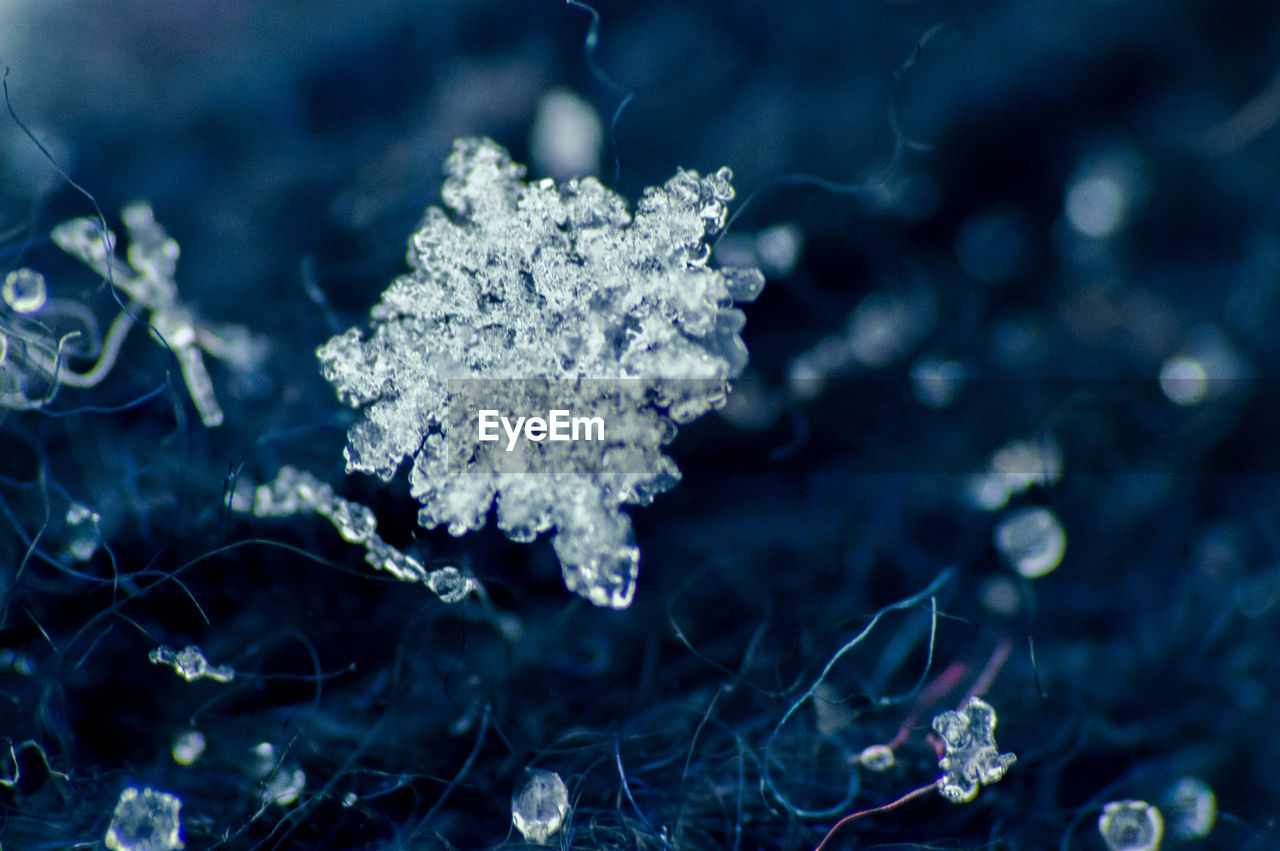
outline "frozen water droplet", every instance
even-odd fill
[[[773,278],[787,278],[793,273],[802,249],[802,236],[800,230],[793,225],[784,224],[771,227],[760,232],[756,240],[756,247],[763,273]]]
[[[206,740],[203,734],[198,731],[186,731],[175,738],[172,748],[172,757],[175,763],[184,766],[190,766],[200,759],[206,748]]]
[[[456,603],[464,599],[475,588],[475,583],[473,579],[454,566],[447,566],[433,571],[428,576],[427,583],[429,588],[445,603]]]
[[[26,315],[36,313],[44,307],[47,301],[47,292],[45,278],[40,272],[27,268],[19,268],[8,273],[0,290],[0,294],[7,305],[17,313]]]
[[[568,811],[568,791],[563,781],[557,773],[542,769],[535,769],[527,772],[522,785],[512,797],[512,820],[515,827],[526,839],[542,844],[560,829]]]
[[[539,170],[561,180],[595,174],[599,169],[600,150],[603,138],[603,130],[599,117],[591,104],[566,89],[553,89],[542,97],[531,133],[530,146],[533,159]]]
[[[1217,813],[1216,797],[1212,789],[1205,781],[1193,776],[1186,776],[1178,780],[1164,797],[1163,804],[1168,815],[1172,832],[1176,837],[1185,840],[1204,838],[1210,833],[1216,821]]]
[[[297,802],[305,786],[306,780],[305,774],[299,767],[282,765],[278,771],[270,777],[261,796],[263,803],[287,806]]]
[[[737,302],[750,302],[755,300],[762,291],[766,282],[763,274],[759,269],[751,268],[725,268],[718,271],[724,277],[730,296]]]
[[[885,745],[872,745],[863,750],[859,756],[858,760],[862,767],[868,770],[878,772],[887,770],[895,764],[895,757],[892,749]]]
[[[247,769],[248,774],[255,779],[262,779],[269,775],[275,767],[277,759],[277,752],[275,746],[269,742],[264,741],[250,749],[250,759]]]
[[[1024,577],[1033,578],[1044,576],[1058,567],[1065,553],[1066,535],[1062,526],[1052,511],[1038,506],[1015,512],[1004,519],[996,529],[995,544],[1012,566]]]
[[[537,539],[537,532],[531,525],[521,523],[503,529],[509,540],[518,543],[530,543]]]
[[[1098,824],[1098,830],[1110,851],[1155,851],[1159,848],[1163,834],[1163,819],[1158,809],[1144,801],[1126,800],[1106,804]]]

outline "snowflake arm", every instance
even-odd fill
[[[115,322],[100,366],[86,376],[67,376],[78,386],[93,386],[109,371],[121,342],[133,323],[133,310],[147,309],[152,332],[173,350],[188,391],[205,427],[218,427],[224,418],[201,352],[206,352],[242,371],[254,370],[265,355],[265,345],[240,326],[215,326],[198,321],[190,309],[179,299],[174,277],[180,247],[155,220],[151,205],[141,202],[128,205],[121,213],[129,238],[126,267],[115,258],[116,235],[93,218],[77,218],[58,225],[51,232],[52,241],[124,292],[130,299],[128,307]]]

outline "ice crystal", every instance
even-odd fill
[[[1125,800],[1107,803],[1099,819],[1098,828],[1100,835],[1110,851],[1158,851],[1163,837],[1164,827],[1162,816],[1158,808],[1139,800]]]
[[[171,794],[147,788],[140,788],[130,786],[121,793],[104,839],[106,847],[112,851],[176,851],[183,848],[180,813],[181,799]]]
[[[993,735],[997,719],[994,709],[989,704],[977,697],[971,697],[961,710],[945,712],[934,718],[932,726],[945,745],[945,752],[939,763],[945,774],[936,782],[941,795],[954,803],[967,803],[977,796],[980,785],[988,785],[999,781],[1017,758],[1011,753],[1000,754]]]
[[[366,552],[365,561],[376,569],[383,570],[402,581],[423,583],[445,603],[460,602],[479,587],[478,580],[452,564],[429,570],[417,559],[394,548],[376,534],[377,521],[371,509],[336,495],[331,487],[313,475],[286,465],[280,469],[272,482],[257,486],[251,499],[233,498],[233,510],[261,517],[285,517],[309,511],[327,517],[346,541],[362,545]]]
[[[190,683],[200,679],[208,679],[224,683],[233,681],[236,673],[230,665],[210,666],[199,647],[192,645],[178,651],[163,645],[150,651],[148,657],[153,664],[161,664],[171,666],[178,675]]]
[[[731,381],[745,366],[746,350],[739,336],[745,320],[732,303],[754,299],[765,281],[758,269],[710,269],[708,238],[721,229],[732,193],[728,168],[706,177],[682,169],[663,186],[646,190],[633,217],[623,199],[593,179],[525,183],[522,167],[490,139],[459,139],[446,163],[445,208],[431,207],[410,240],[411,272],[395,280],[372,311],[373,331],[349,329],[317,350],[323,372],[344,402],[365,410],[348,434],[347,469],[391,479],[405,458],[411,459],[410,489],[421,505],[418,520],[429,529],[443,524],[456,536],[481,527],[496,501],[498,527],[514,540],[528,541],[551,529],[567,587],[598,605],[625,608],[632,600],[639,557],[622,504],[643,504],[678,481],[679,472],[661,450],[677,423],[688,422],[723,403]],[[514,472],[488,455],[460,469],[451,453],[450,386],[460,379],[557,380],[606,379],[595,401],[624,418],[625,424],[608,448],[561,470],[534,465]],[[646,382],[643,392],[622,392],[616,383],[623,378]]]
[[[15,313],[27,315],[39,312],[47,304],[47,288],[44,276],[37,271],[27,268],[19,268],[8,273],[0,289],[0,297]]]

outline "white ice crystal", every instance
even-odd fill
[[[131,786],[123,790],[115,807],[104,841],[106,847],[112,851],[177,851],[184,848],[180,812],[182,800],[174,795],[149,788],[139,788]]]
[[[721,404],[747,359],[739,334],[746,320],[732,303],[754,299],[765,281],[758,269],[710,269],[708,238],[722,229],[732,190],[728,168],[706,177],[682,169],[663,186],[646,190],[633,217],[623,199],[593,179],[528,182],[504,149],[488,139],[459,139],[445,165],[444,208],[430,207],[410,242],[411,272],[395,280],[372,311],[373,329],[349,329],[317,350],[323,372],[344,402],[365,410],[348,434],[347,469],[391,479],[404,458],[411,458],[410,491],[421,504],[418,521],[428,529],[444,524],[455,536],[479,528],[496,499],[498,526],[514,540],[527,541],[551,529],[567,587],[598,605],[624,609],[632,600],[639,557],[622,504],[643,504],[678,481],[679,470],[660,450],[673,434],[673,423],[688,422]],[[554,380],[604,379],[596,384],[573,384],[579,402],[585,385],[618,425],[604,444],[579,449],[567,467],[536,461],[548,444],[535,444],[518,467],[508,465],[501,453],[457,457],[462,436],[450,415],[451,388],[459,379]]]
[[[287,465],[281,468],[272,482],[257,486],[251,499],[234,498],[232,502],[232,510],[251,513],[259,517],[286,517],[309,511],[326,516],[347,542],[363,545],[366,552],[365,561],[376,569],[384,570],[401,581],[423,583],[445,603],[460,603],[479,587],[475,578],[452,564],[428,570],[418,559],[391,546],[376,534],[377,522],[372,509],[337,496],[331,487],[310,474]]]
[[[149,652],[148,657],[153,664],[161,664],[171,666],[178,675],[190,683],[200,679],[209,679],[219,682],[231,682],[235,677],[235,670],[229,665],[210,666],[199,647],[191,645],[180,651],[162,645]]]
[[[214,428],[222,424],[224,416],[203,358],[205,352],[242,372],[254,372],[266,355],[266,344],[239,325],[212,325],[199,319],[179,297],[174,277],[180,248],[155,219],[151,206],[143,201],[126,206],[121,213],[129,239],[126,267],[115,255],[116,235],[97,218],[78,218],[61,223],[51,230],[51,239],[67,253],[79,259],[129,297],[129,309],[121,312],[108,334],[98,365],[85,374],[70,373],[58,362],[42,367],[68,386],[89,387],[98,383],[109,371],[138,311],[150,312],[149,324],[153,337],[163,342],[175,355],[186,387],[205,427]]]
[[[944,772],[936,784],[941,795],[948,800],[957,803],[967,803],[976,797],[981,785],[991,785],[1000,780],[1017,758],[1013,753],[1000,753],[994,738],[997,717],[992,705],[973,695],[959,711],[945,711],[933,719],[932,726],[943,742],[945,750],[938,763]]]

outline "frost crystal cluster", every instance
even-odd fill
[[[990,785],[1000,780],[1017,758],[1013,753],[1000,754],[994,738],[997,716],[991,705],[974,695],[960,711],[947,711],[934,718],[932,726],[944,743],[945,751],[939,763],[945,774],[937,780],[937,787],[943,797],[955,803],[967,803],[977,796],[980,785]]]
[[[233,510],[251,513],[259,517],[283,517],[311,511],[328,518],[346,541],[362,545],[366,550],[365,562],[378,569],[385,570],[399,580],[424,584],[445,603],[458,603],[479,587],[475,579],[455,566],[448,565],[429,570],[417,559],[394,548],[376,534],[376,519],[371,509],[336,495],[330,487],[311,474],[285,465],[278,472],[275,480],[257,487],[251,500],[233,499]]]
[[[230,665],[210,666],[199,647],[192,645],[178,651],[163,645],[149,652],[148,657],[153,664],[161,664],[171,666],[178,675],[190,683],[200,679],[208,679],[224,683],[233,681],[236,673]]]
[[[172,794],[148,788],[131,787],[124,789],[116,804],[104,841],[109,851],[177,851],[185,846],[181,836],[180,799]]]
[[[708,239],[722,228],[732,191],[728,168],[706,177],[682,169],[663,186],[646,190],[633,216],[623,199],[593,179],[523,182],[524,169],[490,139],[459,139],[445,165],[444,208],[430,208],[410,241],[411,272],[395,280],[372,311],[373,330],[349,329],[317,350],[323,372],[344,402],[365,410],[348,434],[347,469],[391,479],[404,459],[411,458],[410,491],[421,504],[419,523],[429,529],[443,524],[456,536],[481,527],[496,500],[498,527],[514,540],[528,541],[551,529],[567,587],[598,605],[623,608],[632,600],[639,557],[622,504],[643,504],[678,481],[679,471],[661,451],[676,423],[689,422],[721,404],[747,359],[739,334],[746,320],[733,303],[754,299],[765,281],[758,269],[710,269]],[[515,472],[492,460],[460,467],[450,460],[449,386],[457,379],[556,380],[604,379],[602,389],[638,378],[644,392],[599,391],[601,408],[633,415],[600,446],[592,447],[594,464],[577,459],[570,473],[531,465]]]

